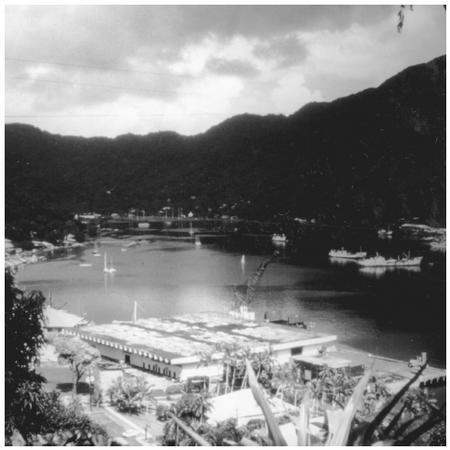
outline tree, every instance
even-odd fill
[[[203,436],[208,435],[209,437],[208,442],[215,442],[211,435],[211,427],[205,423],[207,418],[207,413],[210,408],[210,404],[205,396],[201,394],[184,394],[172,408],[169,414],[173,418],[164,426],[164,432],[163,445],[194,445],[195,441],[185,432],[179,427],[177,420],[184,424],[189,425],[194,431]]]
[[[77,337],[59,336],[55,338],[54,344],[58,355],[58,360],[61,365],[69,365],[73,373],[74,378],[73,387],[74,396],[77,392],[78,384],[83,376],[89,369],[93,368],[100,359],[100,355],[99,351],[82,340]]]
[[[43,332],[43,306],[45,299],[42,293],[34,291],[28,294],[25,293],[16,286],[11,272],[5,271],[5,404],[6,436],[11,435],[16,427],[20,432],[27,423],[22,420],[25,412],[33,409],[34,400],[40,391],[41,383],[45,380],[35,372],[35,367],[39,350],[44,341]]]
[[[151,397],[149,393],[150,387],[144,377],[122,376],[115,380],[115,381],[108,391],[111,401],[111,405],[115,406],[119,411],[137,414],[145,409],[147,400]]]
[[[59,393],[55,391],[48,392],[42,389],[37,392],[33,409],[25,409],[23,412],[23,420],[26,424],[27,433],[23,435],[29,445],[108,445],[109,439],[105,430],[100,426],[91,421],[91,419],[83,413],[81,405],[75,401],[66,406],[61,402]]]
[[[43,306],[46,298],[39,292],[25,293],[16,286],[11,272],[5,271],[5,437],[6,445],[104,445],[109,442],[106,432],[83,414],[79,405],[73,404],[67,408],[61,403],[58,392],[47,392],[43,387],[45,379],[35,371],[40,349],[44,341],[43,330]]]

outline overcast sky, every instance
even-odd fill
[[[407,10],[402,34],[396,30],[398,6],[87,6],[10,6],[6,7],[5,113],[7,122],[29,123],[51,132],[88,136],[114,136],[126,133],[144,134],[160,130],[173,130],[183,134],[199,133],[229,117],[242,113],[269,114],[291,114],[310,101],[329,101],[376,85],[410,65],[425,62],[445,53],[445,12],[442,6],[415,6],[413,11]]]

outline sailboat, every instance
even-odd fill
[[[92,265],[92,263],[80,263],[79,266],[82,267],[91,267]]]
[[[104,272],[107,273],[112,273],[116,272],[116,270],[113,266],[113,264],[112,259],[110,264],[108,267],[107,260],[107,255],[105,251],[104,258]]]
[[[136,324],[137,320],[137,303],[135,300],[134,302],[133,315],[132,320],[133,324]]]
[[[96,241],[94,245],[93,255],[96,256],[101,256],[98,250],[98,246]]]

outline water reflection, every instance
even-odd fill
[[[364,275],[379,278],[383,277],[386,273],[391,272],[391,273],[399,270],[402,272],[418,273],[421,271],[421,267],[413,266],[409,267],[405,266],[406,267],[360,267],[359,272]]]
[[[242,275],[246,276],[246,259],[245,255],[243,255],[241,256],[241,260],[240,262]]]
[[[329,259],[330,263],[334,265],[339,266],[353,265],[357,263],[357,260],[349,258],[342,259],[344,258],[329,257]]]

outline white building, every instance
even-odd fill
[[[218,349],[223,345],[231,345],[250,350],[256,353],[270,350],[273,358],[280,363],[288,362],[293,355],[304,354],[316,354],[323,345],[336,340],[335,335],[321,335],[310,331],[267,323],[256,322],[248,315],[242,317],[218,313],[197,313],[164,318],[156,318],[140,319],[134,322],[124,322],[116,321],[110,324],[85,326],[75,330],[66,330],[65,333],[77,335],[98,349],[104,357],[119,361],[162,375],[181,380],[196,376],[207,376],[216,381],[223,377],[224,369],[222,361],[224,355]]]

